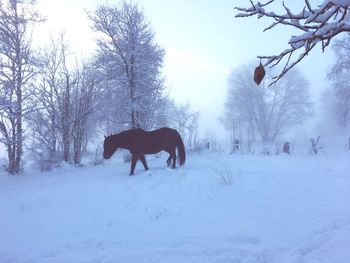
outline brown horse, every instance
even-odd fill
[[[178,154],[179,164],[182,165],[185,163],[185,158],[186,158],[184,145],[180,135],[176,130],[164,127],[153,131],[146,131],[142,129],[132,129],[106,137],[105,135],[103,156],[106,160],[110,158],[118,148],[128,149],[132,155],[130,175],[133,176],[137,160],[140,159],[146,171],[148,168],[144,154],[154,154],[163,150],[169,153],[170,155],[166,162],[170,167],[172,159],[172,168],[175,168],[176,156],[176,147],[178,150]]]

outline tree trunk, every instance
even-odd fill
[[[69,131],[67,134],[66,128],[64,131],[62,141],[63,139],[63,159],[65,162],[69,162],[70,160],[70,149],[69,144],[70,146]]]
[[[55,115],[52,115],[51,118],[51,124],[50,122],[51,128],[51,136],[50,134],[51,140],[49,141],[51,141],[49,149],[49,158],[51,161],[51,163],[53,163],[57,161],[56,145],[57,143],[57,132],[55,126],[56,128],[56,119]]]
[[[63,104],[62,128],[62,132],[63,152],[63,160],[67,162],[71,161],[70,160],[70,126],[69,122],[70,110],[70,86],[71,84],[69,75],[66,71],[66,85]]]
[[[131,115],[131,127],[132,129],[136,128],[136,123],[135,112],[136,111],[132,110]]]
[[[8,156],[9,163],[8,170],[9,174],[15,174],[15,147],[13,143],[12,142],[7,146]]]
[[[16,126],[17,126],[15,130],[16,131],[15,138],[16,138],[15,142],[14,142],[16,146],[15,157],[15,163],[14,172],[15,174],[19,173],[21,166],[21,159],[23,151],[22,147],[23,143],[23,138],[22,119],[22,96],[21,87],[19,87],[18,90],[17,94],[18,104],[16,115]]]
[[[84,132],[83,131],[83,126],[82,122],[84,121],[77,121],[73,128],[73,161],[74,165],[80,165],[81,163],[81,159],[82,145]]]

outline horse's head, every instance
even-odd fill
[[[103,156],[106,159],[110,159],[111,157],[117,149],[117,147],[113,140],[112,136],[111,136],[106,137],[105,135],[105,138],[103,146],[104,147]]]

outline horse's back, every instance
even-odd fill
[[[165,127],[150,131],[143,130],[142,128],[136,128],[125,131],[121,133],[122,134],[124,133],[126,136],[131,137],[134,139],[143,139],[146,137],[158,137],[165,134],[170,134],[176,132],[176,130],[169,128]]]
[[[172,140],[176,138],[178,134],[178,132],[174,129],[166,127],[164,127],[148,132],[150,136],[155,137],[153,138],[165,140],[169,142],[169,140]]]

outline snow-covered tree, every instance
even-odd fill
[[[50,46],[43,49],[40,60],[41,64],[37,87],[36,98],[39,109],[31,114],[29,118],[32,142],[31,148],[35,156],[36,160],[40,162],[43,169],[49,169],[61,160],[79,165],[82,157],[82,151],[88,139],[88,134],[92,117],[96,110],[97,82],[96,84],[95,72],[91,65],[87,63],[81,66],[73,66],[74,57],[69,52],[68,44],[65,40],[62,34],[58,39],[52,39]]]
[[[59,151],[60,143],[62,140],[60,136],[60,114],[58,100],[62,83],[63,64],[65,63],[67,50],[67,45],[64,40],[64,36],[62,35],[57,39],[51,38],[50,45],[42,49],[39,60],[40,60],[39,74],[37,84],[36,100],[40,109],[29,115],[29,121],[31,133],[31,149],[33,156],[33,158],[40,162],[42,169],[50,169],[60,161],[62,157]]]
[[[78,73],[76,86],[74,88],[72,96],[72,123],[72,136],[73,162],[76,166],[81,164],[82,156],[83,151],[86,146],[88,139],[89,133],[91,130],[93,125],[91,125],[94,121],[93,117],[97,109],[97,106],[99,103],[96,98],[99,90],[98,89],[96,73],[90,64],[87,64],[80,69]],[[93,127],[96,128],[97,126]]]
[[[253,82],[252,75],[252,65],[246,65],[234,70],[230,76],[228,93],[225,105],[225,112],[224,123],[227,128],[237,130],[238,137],[247,137],[254,138],[257,133],[263,141],[274,141],[279,135],[295,125],[303,122],[311,113],[311,105],[308,89],[308,83],[300,72],[295,69],[288,72],[282,80],[270,86],[266,85],[271,77],[270,73],[267,73],[266,80],[261,83],[259,87]]]
[[[5,0],[0,2],[0,142],[5,144],[7,150],[9,163],[7,171],[11,174],[16,174],[20,171],[22,159],[24,138],[24,119],[33,109],[31,102],[34,88],[33,81],[35,73],[35,58],[33,50],[31,46],[31,35],[33,24],[42,20],[39,15],[34,9],[34,5],[33,1],[19,0]]]
[[[256,16],[259,18],[266,17],[273,20],[272,24],[267,27],[264,31],[270,30],[278,25],[288,26],[299,31],[299,35],[292,35],[288,43],[289,47],[277,55],[265,56],[258,56],[265,61],[264,66],[269,65],[274,66],[278,64],[282,61],[285,61],[285,64],[281,71],[272,79],[272,83],[276,82],[305,57],[317,44],[321,44],[323,50],[328,46],[333,38],[339,34],[345,32],[350,32],[349,14],[350,8],[350,0],[327,0],[321,1],[321,4],[316,6],[311,4],[309,0],[305,0],[304,8],[295,13],[282,2],[283,7],[285,11],[281,13],[277,13],[267,9],[273,4],[274,0],[270,0],[264,3],[250,1],[251,5],[249,8],[236,7],[239,13],[235,16],[240,17]]]
[[[161,70],[163,64],[164,52],[155,42],[155,37],[150,25],[139,6],[131,2],[123,1],[120,6],[101,5],[92,13],[89,16],[93,24],[93,29],[99,33],[97,42],[98,48],[96,59],[100,72],[104,77],[105,107],[105,115],[111,121],[123,126],[131,128],[140,127],[148,129],[153,126],[155,112],[163,101],[163,92],[164,88]]]
[[[70,161],[70,135],[72,123],[71,112],[71,96],[73,83],[72,78],[72,74],[68,69],[67,63],[68,57],[68,45],[64,38],[63,34],[57,39],[51,38],[50,45],[42,49],[39,60],[40,64],[37,85],[36,100],[40,109],[29,115],[29,121],[31,132],[31,149],[35,159],[39,161],[44,169],[49,169],[62,159],[66,161]]]
[[[337,39],[332,47],[335,52],[336,58],[336,62],[332,67],[330,72],[328,76],[332,82],[334,89],[334,101],[332,101],[333,106],[331,107],[336,118],[341,126],[348,126],[350,119],[350,35],[338,40]]]

